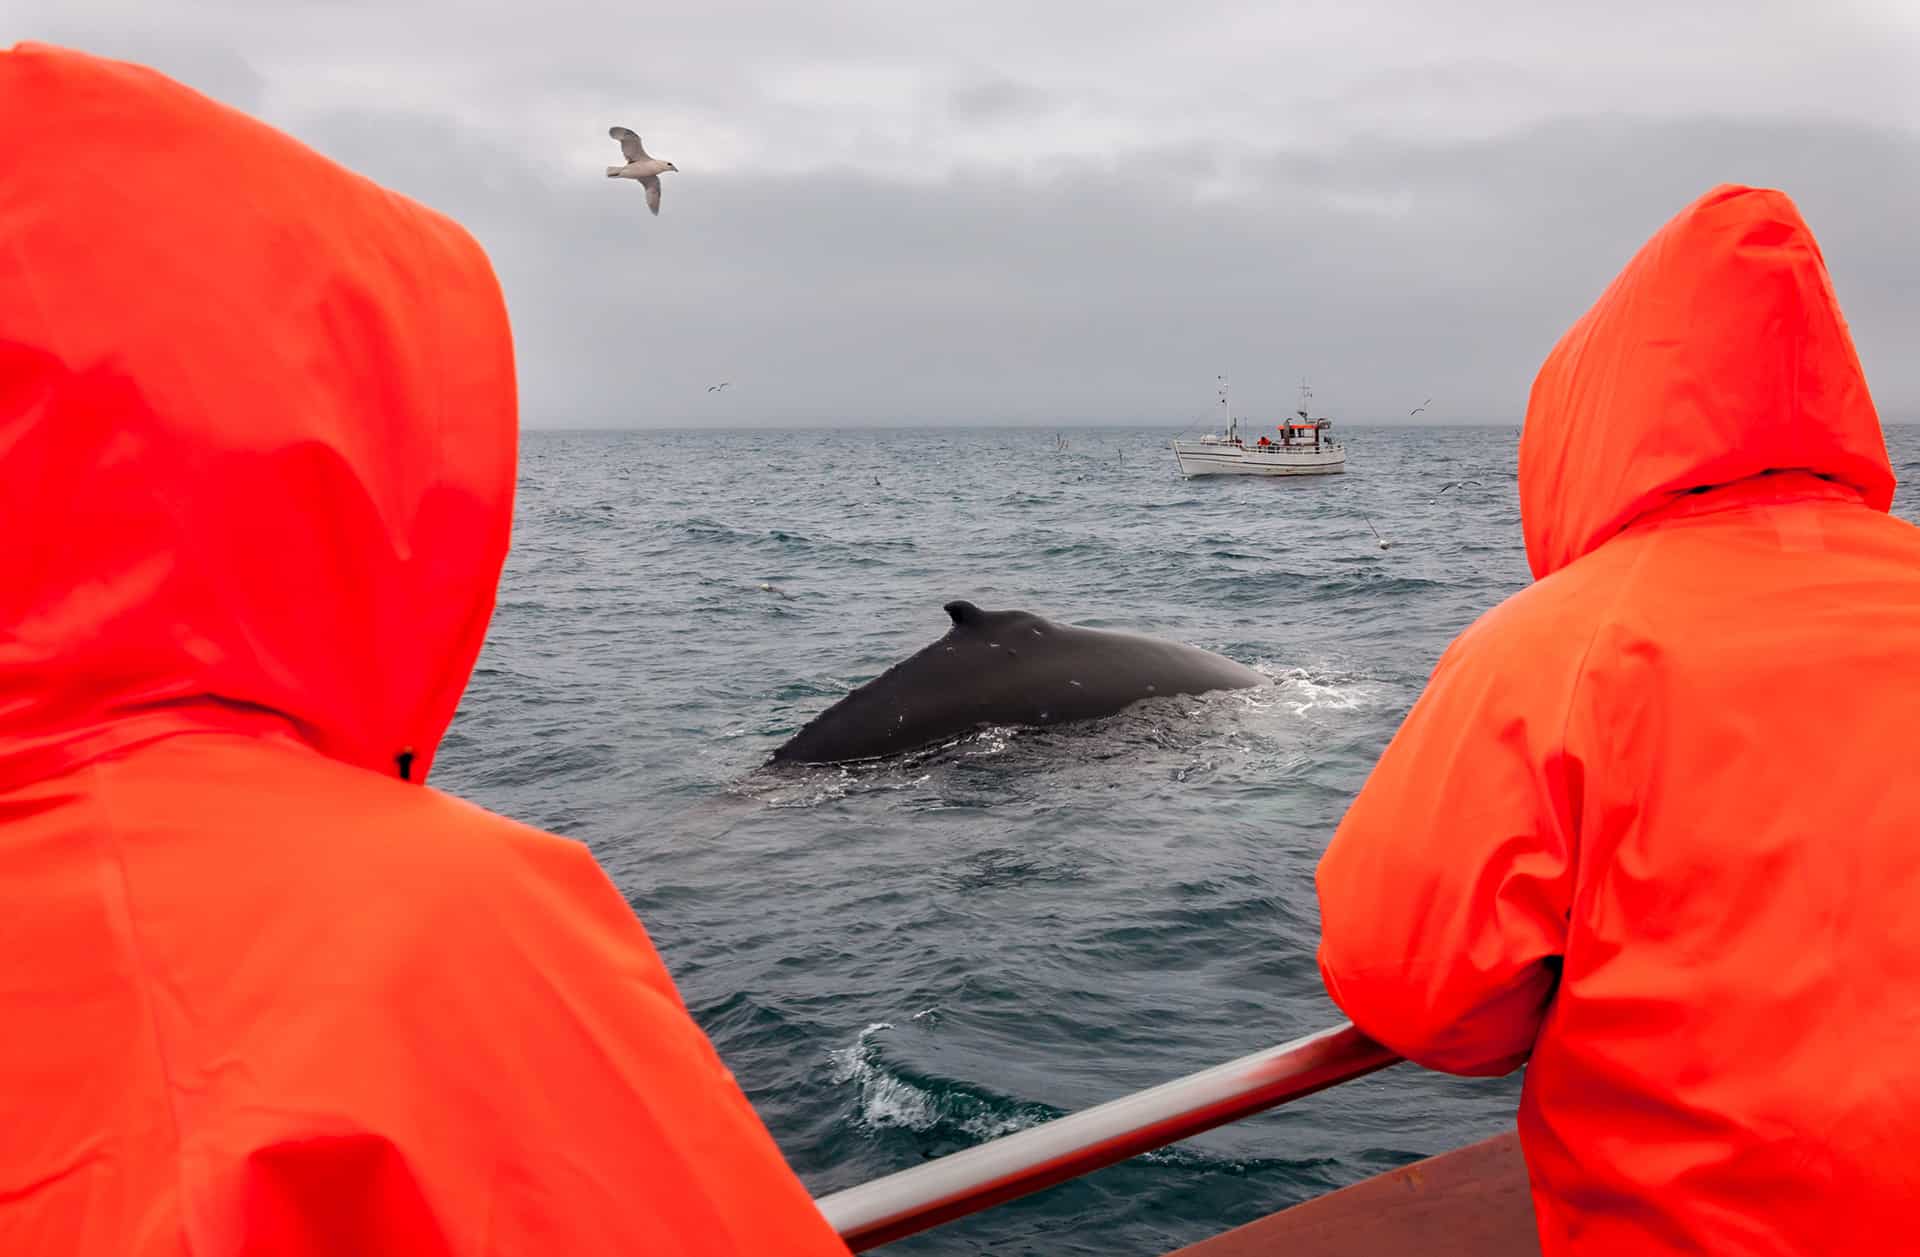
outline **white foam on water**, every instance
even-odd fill
[[[828,1052],[833,1066],[832,1081],[837,1084],[853,1084],[858,1090],[855,1124],[869,1130],[901,1128],[917,1131],[929,1130],[938,1120],[933,1096],[926,1091],[887,1072],[878,1060],[878,1051],[873,1037],[894,1027],[892,1022],[870,1023],[848,1047]]]
[[[881,1031],[893,1029],[893,1022],[876,1022],[870,1024],[857,1035],[854,1043],[845,1048],[831,1050],[827,1055],[834,1066],[832,1081],[838,1084],[862,1080],[874,1073],[872,1037]]]
[[[859,1123],[869,1129],[903,1128],[915,1131],[927,1131],[939,1121],[933,1097],[923,1090],[892,1076],[883,1074],[863,1084],[859,1110]]]
[[[983,1113],[970,1116],[957,1123],[960,1130],[983,1141],[1001,1137],[1039,1124],[1048,1118],[1038,1116],[1019,1114],[996,1117]]]
[[[1293,715],[1303,717],[1311,713],[1345,713],[1368,710],[1378,706],[1389,697],[1388,687],[1379,681],[1358,677],[1331,677],[1301,668],[1288,668],[1273,673],[1277,681],[1274,698]]]

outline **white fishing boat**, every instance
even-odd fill
[[[1304,381],[1301,386],[1302,401],[1294,417],[1276,426],[1277,439],[1263,434],[1251,442],[1241,436],[1228,402],[1228,389],[1225,377],[1217,377],[1225,431],[1204,433],[1197,438],[1176,437],[1171,444],[1182,476],[1215,475],[1251,475],[1274,476],[1338,474],[1345,472],[1346,454],[1343,444],[1327,434],[1334,421],[1325,417],[1309,417],[1310,389]]]

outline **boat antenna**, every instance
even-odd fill
[[[1226,418],[1227,438],[1230,441],[1237,439],[1237,426],[1231,412],[1228,397],[1228,385],[1227,376],[1217,374],[1216,378],[1219,400]]]
[[[1304,376],[1300,385],[1301,398],[1301,405],[1298,412],[1303,420],[1309,417],[1309,408],[1308,404],[1312,395],[1308,382]]]

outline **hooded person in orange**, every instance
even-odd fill
[[[1920,1181],[1912,1146],[1920,1107],[1920,778],[1909,765],[1920,698],[1920,531],[1887,515],[1894,483],[1876,413],[1814,238],[1784,194],[1723,185],[1684,210],[1651,240],[1550,354],[1533,388],[1520,445],[1519,485],[1526,548],[1537,582],[1489,612],[1454,641],[1338,830],[1318,870],[1326,988],[1362,1030],[1421,1065],[1462,1074],[1501,1074],[1529,1061],[1518,1118],[1544,1252],[1554,1254],[1867,1253],[1909,1230]]]
[[[423,785],[482,641],[508,542],[517,439],[515,385],[506,311],[488,260],[457,225],[146,69],[24,44],[0,63],[0,862],[0,1253],[73,1255],[820,1254],[845,1253],[683,1005],[640,925],[584,847],[486,813]]]

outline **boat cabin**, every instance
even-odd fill
[[[1258,440],[1258,445],[1263,447],[1278,446],[1282,448],[1293,448],[1297,446],[1305,446],[1318,451],[1321,447],[1321,433],[1331,426],[1331,419],[1308,419],[1303,410],[1299,419],[1287,421],[1275,426],[1281,437],[1277,442],[1264,435]]]

